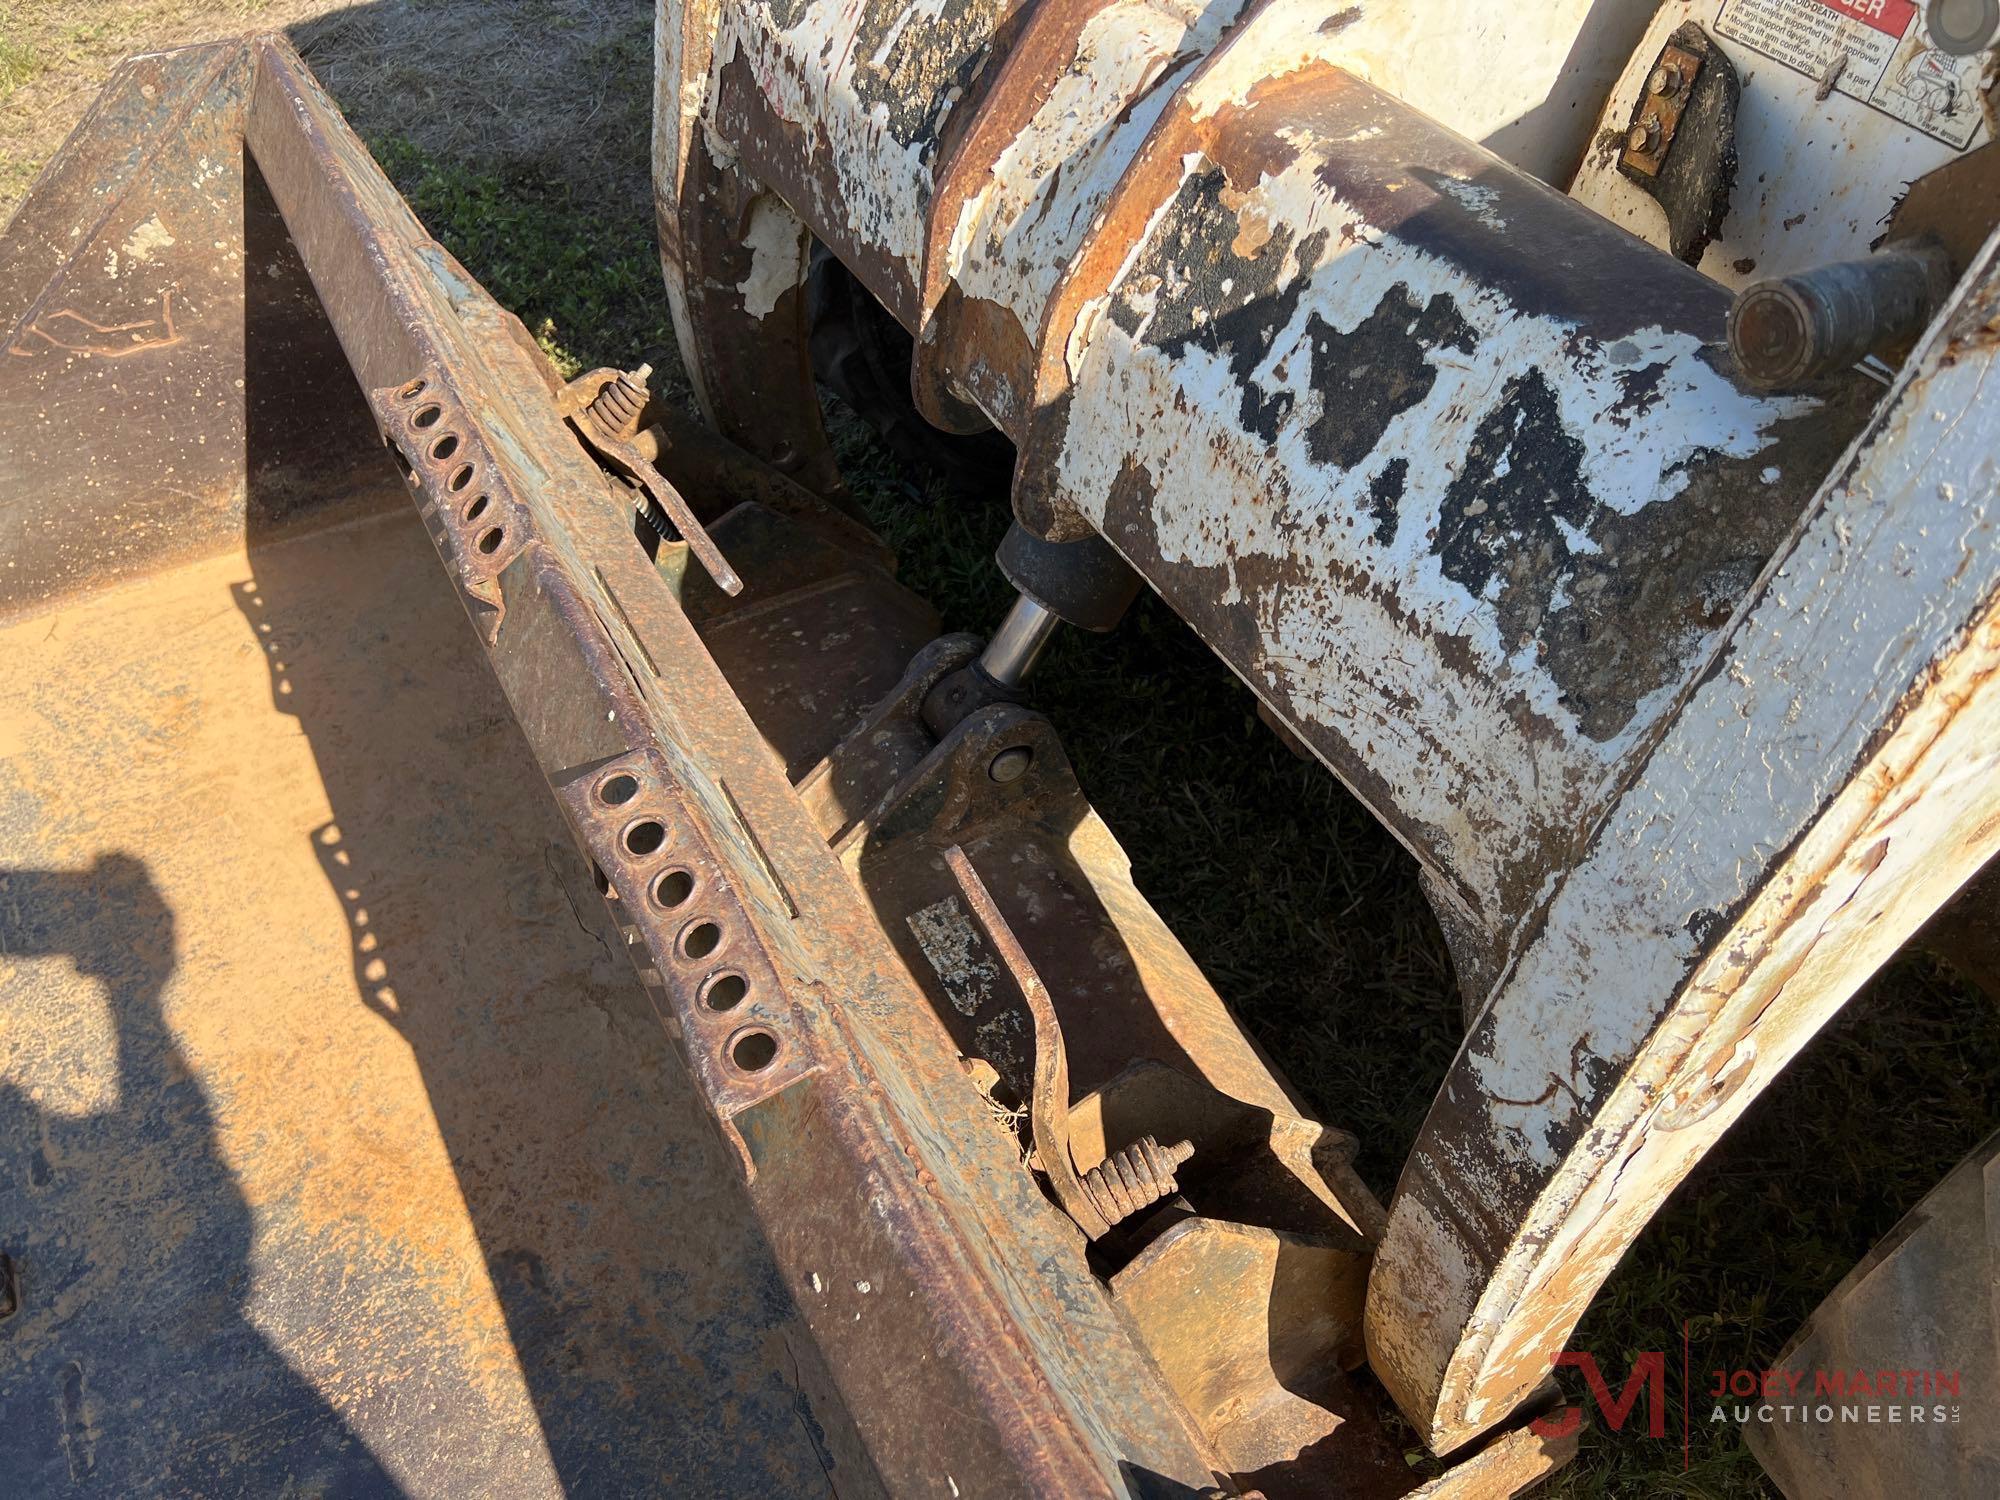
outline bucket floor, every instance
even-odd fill
[[[200,561],[0,626],[0,1247],[0,1310],[0,1473],[6,1493],[273,1494],[823,1493],[845,1439],[806,1413],[819,1368],[725,1156],[607,926],[601,906],[415,516],[402,510]]]

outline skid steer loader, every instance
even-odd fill
[[[1433,0],[667,0],[658,13],[653,190],[673,328],[705,425],[658,398],[640,361],[562,379],[532,337],[418,223],[286,41],[267,35],[135,57],[122,66],[0,241],[0,595],[12,644],[9,819],[59,855],[164,808],[190,831],[158,875],[100,862],[97,880],[10,876],[51,910],[24,951],[74,954],[78,974],[156,997],[176,956],[212,995],[252,995],[273,1035],[314,1007],[302,874],[252,830],[260,805],[312,823],[286,749],[244,720],[191,791],[175,716],[224,713],[242,651],[210,645],[196,593],[157,618],[125,581],[193,577],[245,536],[332,538],[291,575],[314,612],[274,622],[265,570],[238,591],[275,712],[304,714],[301,654],[328,632],[369,651],[373,712],[337,731],[400,757],[350,802],[424,801],[427,899],[498,990],[544,961],[504,864],[533,810],[472,733],[409,737],[415,707],[455,688],[365,523],[388,467],[425,529],[621,947],[653,1005],[801,1322],[783,1335],[816,1483],[899,1494],[1503,1496],[1533,1486],[1575,1449],[1548,1377],[1584,1309],[1661,1201],[1863,981],[2000,849],[2000,147],[1993,143],[2000,9],[1986,0],[1574,0],[1492,9]],[[1055,632],[1113,630],[1142,588],[1161,596],[1255,695],[1274,730],[1350,788],[1418,862],[1464,994],[1465,1038],[1386,1206],[1356,1176],[1342,1122],[1316,1120],[1141,893],[1031,689]],[[882,422],[1011,454],[1014,523],[995,559],[1018,595],[987,638],[942,634],[844,489],[815,393],[815,313],[833,293],[909,366],[872,386]],[[384,1062],[375,1094],[321,1099],[332,1145],[244,1168],[280,1202],[288,1174],[356,1199],[292,1248],[445,1305],[396,1247],[356,1118],[414,1119],[423,1091]],[[343,815],[314,838],[372,1013],[409,1034],[423,1019],[372,943],[379,925]],[[1991,1368],[1991,1309],[1926,1304],[1943,1275],[1898,1283],[1931,1343],[1870,1350],[1871,1361]],[[42,1480],[106,1463],[115,1423],[76,1361],[55,1368]],[[1978,1493],[1991,1439],[1870,1431],[1926,1493]],[[1775,1428],[1755,1440],[1794,1495],[1858,1472],[1828,1433]],[[193,860],[229,873],[216,940],[177,939],[156,885]],[[1962,1173],[1939,1202],[1974,1228],[1909,1240],[1984,1266],[1983,1196]],[[313,1088],[309,1054],[269,1055],[242,1089]],[[17,1347],[61,1342],[22,1272]],[[638,1135],[592,1147],[619,1173],[651,1171]],[[471,1356],[449,1417],[492,1418]],[[564,1109],[521,1075],[457,1080]],[[687,1246],[630,1249],[662,1273]],[[14,1261],[63,1264],[53,1238]]]

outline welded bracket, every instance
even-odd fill
[[[599,885],[650,992],[667,998],[688,1059],[718,1116],[726,1122],[818,1070],[798,1007],[791,1000],[755,932],[724,863],[708,846],[663,755],[643,750],[580,770],[555,787],[556,797],[587,844]]]
[[[1017,986],[1032,1018],[1035,1063],[1029,1114],[1034,1156],[1058,1201],[1091,1239],[1101,1238],[1111,1227],[1075,1168],[1069,1145],[1070,1082],[1063,1037],[1046,986],[963,849],[955,844],[944,851],[945,860],[986,940],[991,944]]]

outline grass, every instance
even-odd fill
[[[0,32],[0,103],[6,102],[20,86],[26,82],[40,70],[41,60],[32,48]]]
[[[1132,857],[1136,879],[1251,1029],[1329,1121],[1358,1133],[1363,1177],[1385,1198],[1459,1039],[1461,1023],[1447,958],[1406,856],[1325,772],[1296,761],[1258,721],[1249,695],[1170,612],[1148,597],[1110,638],[1065,634],[1036,680],[1037,702],[1061,730],[1085,786]],[[117,53],[253,17],[302,22],[295,36],[431,231],[571,369],[632,361],[671,342],[646,191],[647,6],[634,0],[532,0],[502,5],[397,2],[347,9],[312,3],[199,7],[172,0],[99,6],[84,16],[38,0],[14,12],[0,51],[0,91],[16,95],[0,124],[0,212],[54,146]],[[1821,1296],[1964,1153],[2000,1124],[2000,1035],[1989,1003],[1924,953],[1909,952],[1880,974],[1674,1195],[1611,1280],[1572,1341],[1617,1370],[1637,1350],[1677,1350],[1687,1323],[1697,1386],[1707,1368],[1766,1365]],[[1007,521],[1003,507],[928,496],[858,422],[834,414],[841,458],[854,490],[903,558],[905,579],[939,605],[947,629],[987,629],[1009,597],[989,557]],[[1688,1470],[1677,1442],[1588,1431],[1580,1459],[1551,1486],[1557,1495],[1753,1496],[1773,1493],[1735,1431],[1696,1421]]]
[[[493,290],[535,333],[566,376],[609,363],[634,363],[639,352],[672,343],[649,206],[643,203],[614,214],[577,183],[536,166],[483,170],[437,161],[401,135],[371,139],[370,148],[431,232]]]
[[[1136,880],[1247,1024],[1327,1120],[1358,1133],[1362,1176],[1385,1199],[1461,1036],[1460,1007],[1443,945],[1406,855],[1329,775],[1294,758],[1259,721],[1250,695],[1171,612],[1148,595],[1112,637],[1065,633],[1036,677],[1036,703],[1058,726],[1088,792],[1133,859]],[[1733,1497],[1775,1494],[1735,1429],[1700,1421],[1706,1370],[1766,1366],[1823,1295],[1959,1158],[2000,1125],[2000,1035],[1989,1003],[1931,956],[1911,950],[1874,980],[1672,1197],[1615,1274],[1571,1341],[1620,1375],[1634,1353],[1671,1350],[1668,1440],[1586,1430],[1580,1458],[1548,1487],[1552,1495]],[[660,294],[635,268],[651,254],[650,225],[624,208],[580,203],[564,189],[534,201],[497,193],[491,179],[389,147],[384,153],[433,231],[534,328],[551,319],[562,344],[587,363],[632,358],[664,329]],[[989,558],[1007,523],[1006,508],[929,493],[859,422],[830,410],[843,470],[876,526],[899,551],[904,579],[938,605],[947,629],[989,629],[1010,596]],[[1679,1440],[1683,1323],[1692,1353],[1694,1417],[1686,1469]],[[546,269],[566,241],[595,248],[570,264],[590,285]]]
[[[375,135],[401,135],[443,161],[482,168],[528,164],[643,204],[646,192],[645,123],[650,111],[651,7],[647,0],[158,0],[0,0],[0,224],[4,222],[117,63],[128,54],[260,30],[286,30],[358,127]]]

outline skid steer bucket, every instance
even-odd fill
[[[151,1176],[103,1197],[102,1178],[57,1162],[47,1201],[14,1203],[21,1304],[8,1355],[63,1417],[35,1428],[39,1472],[387,1474],[442,1487],[549,1462],[566,1483],[622,1469],[755,1493],[825,1482],[843,1493],[1194,1493],[1261,1473],[1271,1495],[1336,1475],[1344,1494],[1404,1494],[1416,1484],[1381,1391],[1360,1371],[1362,1294],[1381,1211],[1348,1168],[1352,1139],[1311,1121],[1140,895],[1045,721],[999,694],[938,720],[933,692],[978,653],[893,578],[885,549],[842,508],[648,400],[641,381],[606,370],[565,385],[529,337],[419,225],[288,45],[263,37],[131,59],[20,209],[0,250],[0,401],[10,436],[0,475],[13,743],[7,950],[51,985],[16,1023],[58,1053],[99,981],[109,986],[129,1129],[101,1128],[77,1162],[140,1148]],[[629,1082],[628,1050],[664,1066],[605,998],[609,950],[624,952],[686,1066],[664,1104]],[[446,642],[384,488],[411,501],[474,631]],[[1567,1449],[1517,1428],[1456,1472],[1497,1494],[1528,1484]],[[184,1259],[194,1288],[161,1340],[129,1302]],[[507,1160],[545,1111],[578,1123],[553,1159]],[[201,1378],[164,1397],[163,1350],[190,1350]],[[489,656],[501,700],[457,670],[471,641]],[[84,765],[102,820],[61,817]],[[214,1200],[175,1236],[197,1166]],[[162,1158],[171,1116],[201,1148]],[[448,1154],[423,1151],[427,1093]],[[522,791],[538,778],[568,837]]]
[[[326,107],[282,47],[232,43],[134,59],[121,69],[0,241],[0,1072],[0,1485],[16,1497],[88,1489],[118,1494],[818,1493],[868,1470],[729,1164],[621,956],[594,886],[466,626],[244,134],[254,89],[284,122]],[[336,174],[315,172],[296,191],[335,195]],[[420,244],[402,212],[382,226],[402,245]],[[361,244],[322,241],[321,273]]]
[[[242,538],[249,495],[268,524],[343,497],[377,477],[374,435],[304,267],[243,138],[255,71],[249,50],[231,44],[136,58],[121,68],[10,224],[0,265],[0,315],[7,333],[0,392],[9,420],[0,544],[8,559],[4,603],[32,602],[207,552]]]

